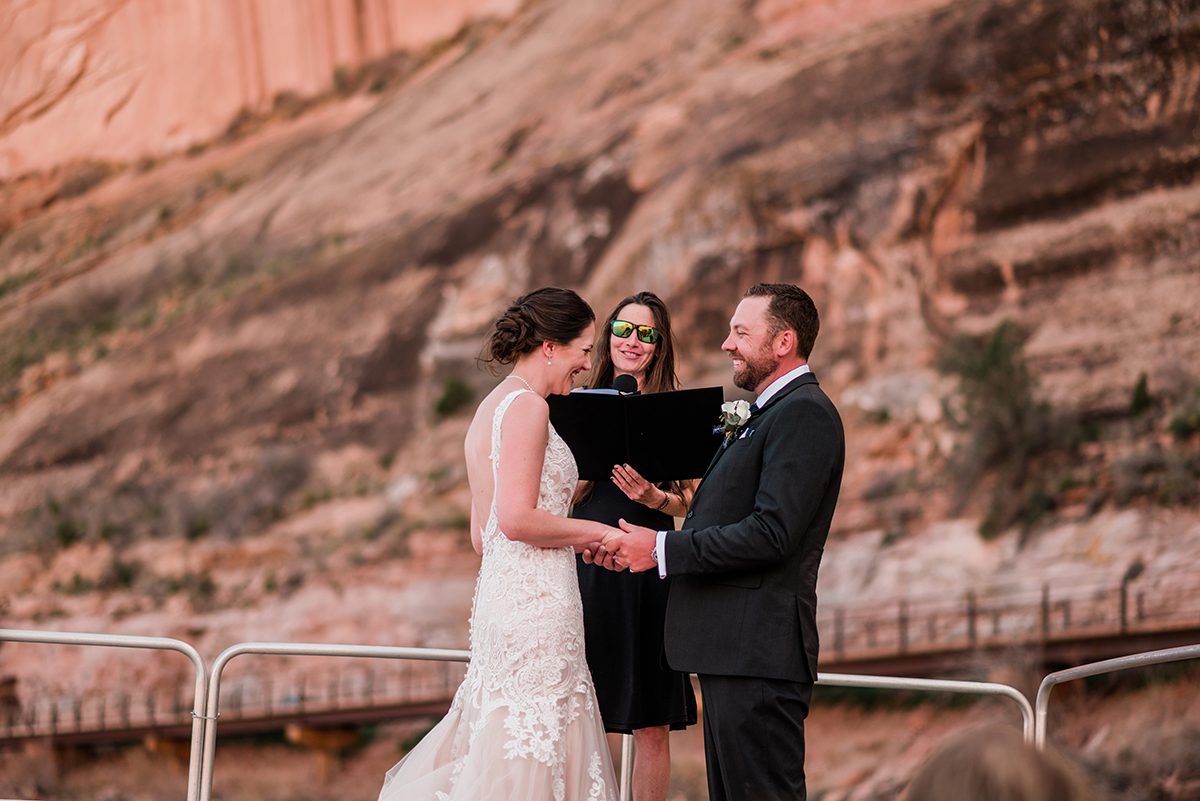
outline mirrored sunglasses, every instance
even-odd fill
[[[618,338],[628,338],[635,330],[638,340],[648,344],[656,344],[661,340],[661,334],[657,329],[648,325],[636,325],[630,322],[622,320],[614,320],[611,325],[611,333]]]

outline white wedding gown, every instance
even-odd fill
[[[388,801],[616,801],[613,768],[585,656],[583,619],[573,548],[542,548],[510,540],[499,530],[494,500],[482,535],[483,553],[470,622],[471,662],[446,716],[387,775],[379,799]],[[541,474],[538,508],[559,516],[567,516],[578,475],[571,451],[551,425]],[[497,477],[501,421],[514,398],[526,389],[507,395],[494,412],[490,454],[493,476]]]

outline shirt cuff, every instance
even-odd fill
[[[667,570],[665,560],[665,541],[668,531],[658,531],[656,538],[656,546],[658,573],[661,580],[667,578]]]

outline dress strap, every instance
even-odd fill
[[[492,465],[494,488],[497,477],[501,429],[502,421],[513,400],[519,395],[531,391],[522,387],[509,393],[498,405],[495,412],[493,422],[490,458]],[[493,507],[495,492],[493,488]]]

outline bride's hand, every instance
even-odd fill
[[[610,570],[617,571],[625,570],[625,566],[617,560],[616,553],[620,537],[622,533],[619,529],[611,528],[601,541],[590,544],[584,547],[582,554],[584,562],[588,564],[595,564]]]
[[[664,492],[648,482],[633,468],[627,464],[614,466],[612,474],[612,482],[632,500],[654,509],[663,501]]]
[[[579,546],[575,548],[576,552],[580,554],[584,563],[590,565],[595,564],[602,567],[606,566],[604,562],[606,558],[610,558],[611,554],[604,547],[602,541],[597,541]]]

